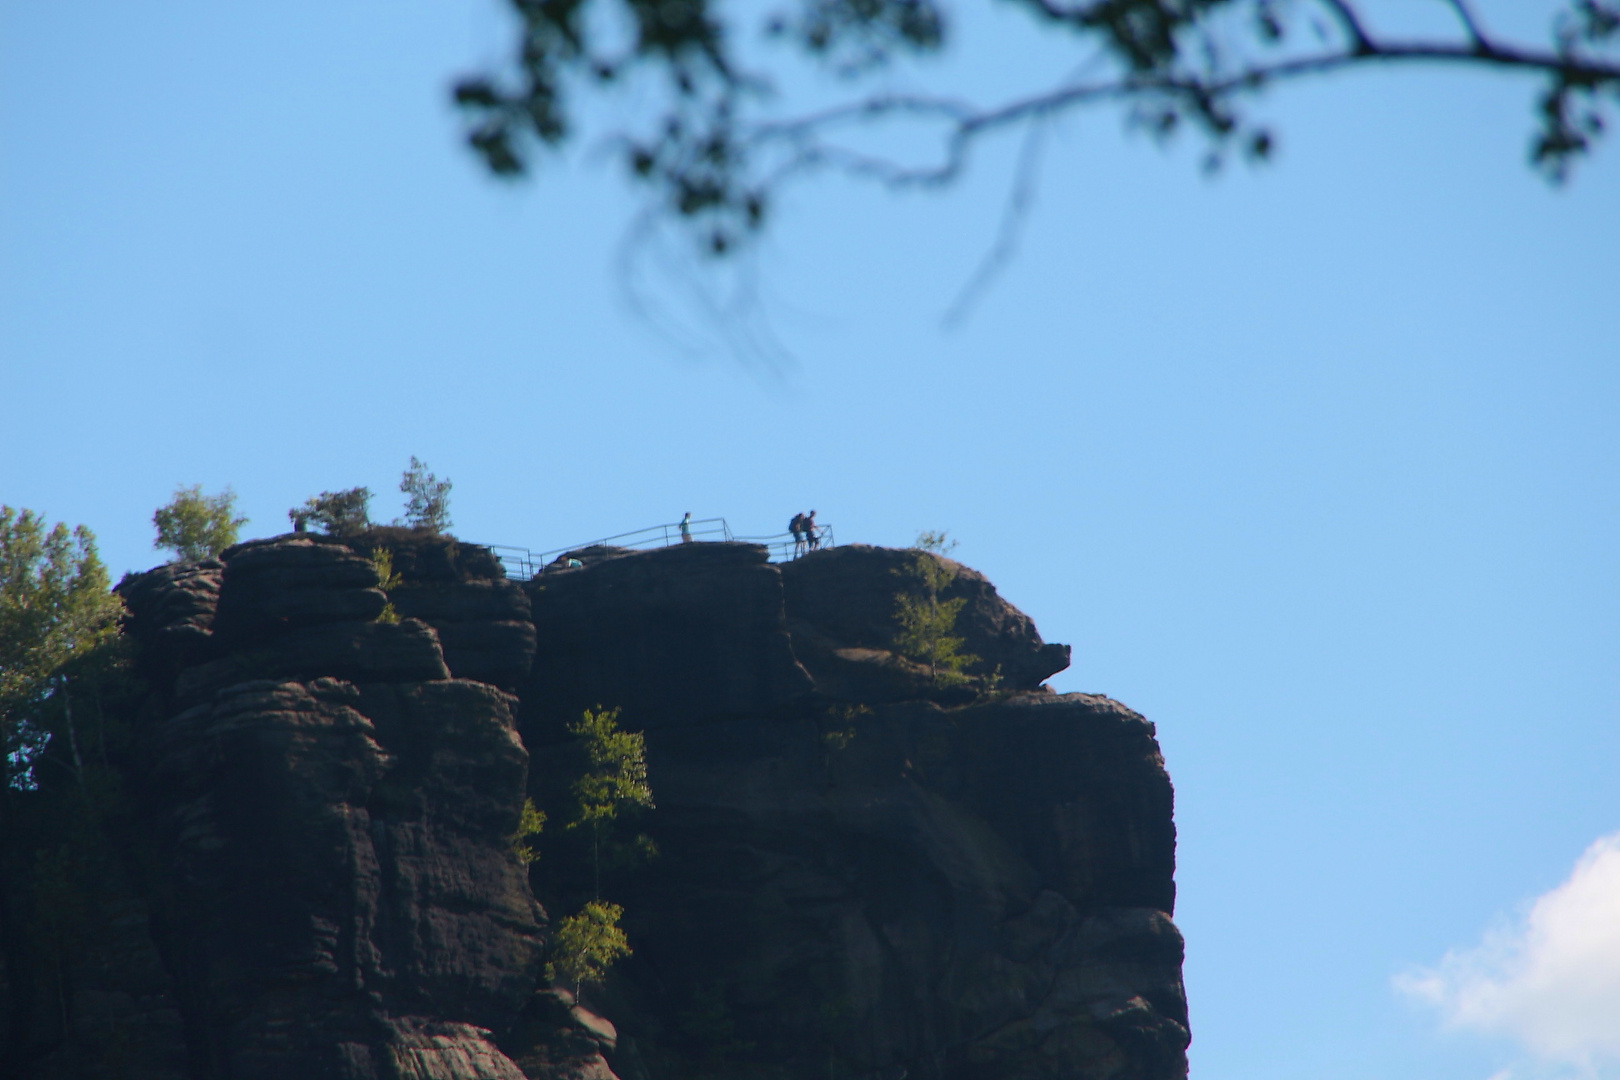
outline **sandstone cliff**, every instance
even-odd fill
[[[1069,659],[974,571],[953,565],[966,650],[981,658],[968,685],[945,687],[889,651],[900,551],[851,545],[775,566],[752,544],[696,544],[640,553],[595,551],[584,567],[511,583],[483,548],[382,529],[346,542],[299,534],[243,544],[206,563],[163,567],[123,583],[141,680],[108,756],[124,809],[101,827],[96,892],[73,949],[29,950],[13,939],[51,923],[40,892],[12,874],[5,903],[7,1067],[19,1077],[53,1076],[676,1080],[725,1077],[1170,1080],[1186,1074],[1187,1020],[1174,906],[1172,794],[1150,723],[1114,701],[1041,687]],[[602,870],[601,891],[622,905],[634,955],[580,1002],[542,977],[552,917],[574,909],[596,886],[568,836],[551,829],[527,868],[509,846],[526,795],[562,822],[577,764],[566,725],[597,704],[620,707],[624,726],[643,731],[657,808],[639,821],[659,853]],[[403,581],[384,595],[367,554],[387,545]],[[73,795],[59,782],[40,791],[40,805]]]

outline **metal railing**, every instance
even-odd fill
[[[811,549],[808,541],[796,541],[791,531],[770,536],[736,537],[738,541],[758,544],[766,547],[770,561],[789,561],[800,556]],[[816,536],[816,549],[836,546],[832,525],[818,523],[815,528]]]
[[[771,561],[790,560],[804,553],[808,545],[802,541],[796,543],[790,532],[768,536],[735,536],[724,517],[689,521],[684,534],[680,522],[656,525],[628,532],[586,541],[538,553],[519,546],[492,544],[479,545],[490,550],[500,562],[508,578],[527,581],[546,572],[556,560],[571,553],[594,547],[613,547],[640,550],[691,542],[746,542],[764,546]],[[817,524],[817,547],[835,546],[832,526]]]

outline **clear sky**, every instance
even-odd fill
[[[1339,78],[1275,94],[1264,107],[1283,135],[1276,164],[1204,178],[1192,143],[1161,150],[1101,112],[1060,124],[1045,149],[1037,203],[1016,257],[963,325],[943,330],[940,318],[995,239],[1017,143],[989,142],[966,181],[948,193],[900,196],[829,177],[790,190],[753,269],[762,318],[791,358],[745,364],[722,348],[682,349],[625,298],[638,281],[657,309],[692,324],[691,269],[645,254],[637,275],[617,263],[634,206],[615,168],[577,151],[522,187],[490,182],[460,146],[446,91],[451,78],[501,54],[507,40],[493,0],[285,0],[281,4],[0,0],[0,501],[94,529],[113,574],[158,563],[150,517],[179,484],[233,485],[253,536],[284,531],[287,508],[321,490],[369,484],[379,518],[398,513],[395,484],[412,453],[452,480],[455,532],[467,539],[546,548],[680,517],[725,516],[738,533],[776,532],[811,506],[843,542],[908,544],[920,529],[948,529],[972,564],[1075,655],[1056,688],[1109,693],[1155,720],[1178,795],[1180,905],[1198,1080],[1479,1080],[1620,1070],[1600,1031],[1620,1012],[1620,845],[1589,847],[1620,830],[1620,424],[1620,146],[1608,145],[1560,191],[1526,168],[1533,88],[1512,78],[1430,73]],[[985,97],[1052,54],[1019,43],[1016,11],[959,2],[973,42],[921,76]],[[1491,24],[1538,34],[1547,21],[1537,3],[1480,3]]]

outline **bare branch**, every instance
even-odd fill
[[[1376,49],[1373,43],[1356,13],[1345,0],[1321,0],[1331,10],[1339,23],[1351,40],[1351,47],[1353,55],[1369,55]]]
[[[1004,208],[995,243],[980,262],[974,273],[943,316],[942,325],[950,329],[964,322],[978,301],[1000,275],[1014,255],[1034,201],[1046,125],[1037,121],[1030,126],[1026,132],[1015,174],[1014,184]]]
[[[1468,5],[1467,0],[1442,0],[1454,11],[1469,37],[1479,51],[1488,51],[1491,47],[1487,39]]]

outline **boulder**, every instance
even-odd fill
[[[125,602],[127,613],[125,628],[140,645],[143,665],[161,678],[170,677],[180,667],[202,661],[210,655],[212,635],[224,564],[216,559],[190,563],[171,563],[140,574],[126,575],[116,589]]]
[[[294,628],[328,623],[373,621],[382,613],[389,600],[379,587],[376,571],[369,560],[353,553],[347,546],[330,538],[293,534],[264,541],[255,541],[228,549],[221,555],[225,564],[214,628],[223,642],[235,647]]]
[[[781,566],[787,616],[816,630],[824,638],[846,648],[889,650],[894,640],[896,597],[906,586],[906,573],[917,557],[942,558],[919,552],[854,544],[815,551]],[[984,575],[950,559],[942,559],[955,575],[941,598],[967,601],[957,619],[955,634],[964,638],[964,651],[980,658],[969,670],[983,676],[999,670],[1004,688],[1034,690],[1047,678],[1069,666],[1069,646],[1044,644],[1029,617],[1002,599]]]

